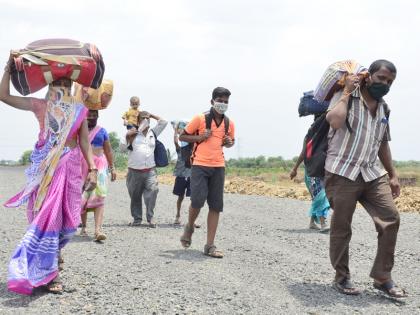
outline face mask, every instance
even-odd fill
[[[138,130],[142,132],[143,131],[147,128],[149,127],[149,120],[147,119],[143,119],[140,124],[138,128]]]
[[[221,114],[221,115],[225,113],[226,112],[228,108],[228,104],[222,103],[223,102],[218,102],[214,101],[213,107],[217,113]]]
[[[367,87],[367,89],[370,95],[373,98],[378,101],[379,100],[385,95],[389,92],[389,86],[387,85],[386,84],[373,82],[372,84]]]

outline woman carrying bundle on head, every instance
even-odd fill
[[[39,135],[31,156],[31,166],[26,170],[27,181],[23,190],[6,202],[5,207],[17,207],[27,202],[27,213],[29,224],[25,235],[13,254],[9,265],[8,286],[9,290],[21,294],[31,294],[35,288],[45,286],[50,293],[59,293],[63,292],[63,286],[59,278],[59,267],[63,262],[60,256],[60,251],[68,242],[76,230],[80,220],[82,178],[81,167],[81,153],[89,167],[86,185],[87,190],[95,189],[97,178],[97,171],[93,158],[92,150],[88,138],[88,126],[85,118],[88,110],[81,103],[77,103],[71,95],[72,80],[65,78],[57,79],[50,84],[47,97],[43,99],[10,95],[10,83],[12,67],[15,58],[11,55],[4,72],[0,85],[0,101],[17,109],[33,112],[39,123],[40,129]]]

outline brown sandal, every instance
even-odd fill
[[[210,257],[217,258],[223,258],[224,256],[223,252],[217,249],[215,245],[205,245],[204,250],[204,254]]]
[[[103,241],[107,239],[107,236],[101,231],[97,231],[99,232],[95,232],[95,241]]]
[[[59,276],[56,277],[56,278],[46,285],[46,289],[49,293],[56,294],[61,294],[65,291],[64,290],[63,284],[59,278]]]
[[[336,281],[333,283],[333,287],[339,292],[346,295],[358,295],[361,293],[359,289],[357,289],[349,279],[344,279],[340,281]]]
[[[186,248],[190,247],[191,245],[192,239],[192,235],[194,232],[194,227],[191,227],[187,224],[185,224],[184,228],[184,232],[180,239],[180,241],[183,247]],[[189,234],[189,236],[186,235]]]
[[[374,282],[373,287],[383,292],[389,296],[389,297],[396,298],[405,298],[408,296],[405,290],[399,287],[395,284],[393,280],[389,280],[381,284],[376,282]]]

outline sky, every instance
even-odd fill
[[[135,95],[141,98],[141,108],[168,120],[187,119],[210,108],[211,91],[219,85],[228,88],[232,93],[227,114],[236,124],[236,146],[224,150],[227,158],[266,156],[281,156],[288,159],[299,155],[303,138],[312,121],[312,117],[299,118],[297,108],[302,92],[314,89],[328,65],[339,60],[354,59],[367,67],[376,59],[389,59],[398,69],[397,77],[389,93],[385,98],[391,109],[390,123],[392,140],[390,144],[394,160],[420,160],[419,121],[417,116],[419,103],[416,72],[420,69],[420,20],[418,16],[420,5],[418,1],[393,1],[383,0],[340,2],[317,0],[310,1],[296,0],[253,1],[241,0],[159,1],[107,1],[73,0],[66,3],[54,0],[21,1],[0,0],[0,56],[6,63],[10,49],[23,48],[32,41],[47,38],[69,38],[95,44],[103,55],[106,67],[105,78],[114,80],[114,95],[109,108],[100,112],[99,124],[123,138],[125,130],[121,116],[129,107],[129,98]],[[18,160],[24,150],[32,149],[38,133],[38,125],[32,113],[19,111],[0,102],[0,159]],[[167,147],[173,150],[173,129],[169,125],[160,137]],[[45,90],[33,95],[43,97]]]

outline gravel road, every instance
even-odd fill
[[[172,225],[175,213],[175,199],[169,186],[161,185],[156,210],[157,228],[129,227],[130,215],[128,197],[124,180],[111,183],[107,203],[104,229],[109,239],[102,243],[93,242],[92,238],[75,237],[64,250],[65,266],[62,277],[67,289],[62,295],[51,295],[39,290],[29,297],[9,293],[6,288],[7,266],[10,255],[23,235],[27,224],[24,209],[0,209],[0,314],[194,314],[416,314],[420,314],[420,214],[402,213],[393,278],[409,292],[410,297],[403,303],[387,299],[372,288],[369,272],[376,250],[376,233],[372,222],[363,209],[357,210],[354,218],[351,248],[351,266],[354,282],[364,290],[359,297],[346,297],[333,290],[331,286],[333,275],[328,256],[328,236],[307,230],[308,219],[305,214],[310,203],[297,200],[229,194],[225,195],[225,211],[221,218],[216,244],[226,252],[223,260],[208,258],[202,254],[206,231],[205,224],[206,208],[198,219],[204,227],[195,231],[191,248],[187,250],[181,248],[179,240],[182,230]],[[0,202],[2,203],[22,186],[24,180],[23,169],[2,167],[0,171]],[[91,214],[89,220],[90,234],[93,229],[93,219]],[[183,220],[187,211],[187,201],[183,206]]]

